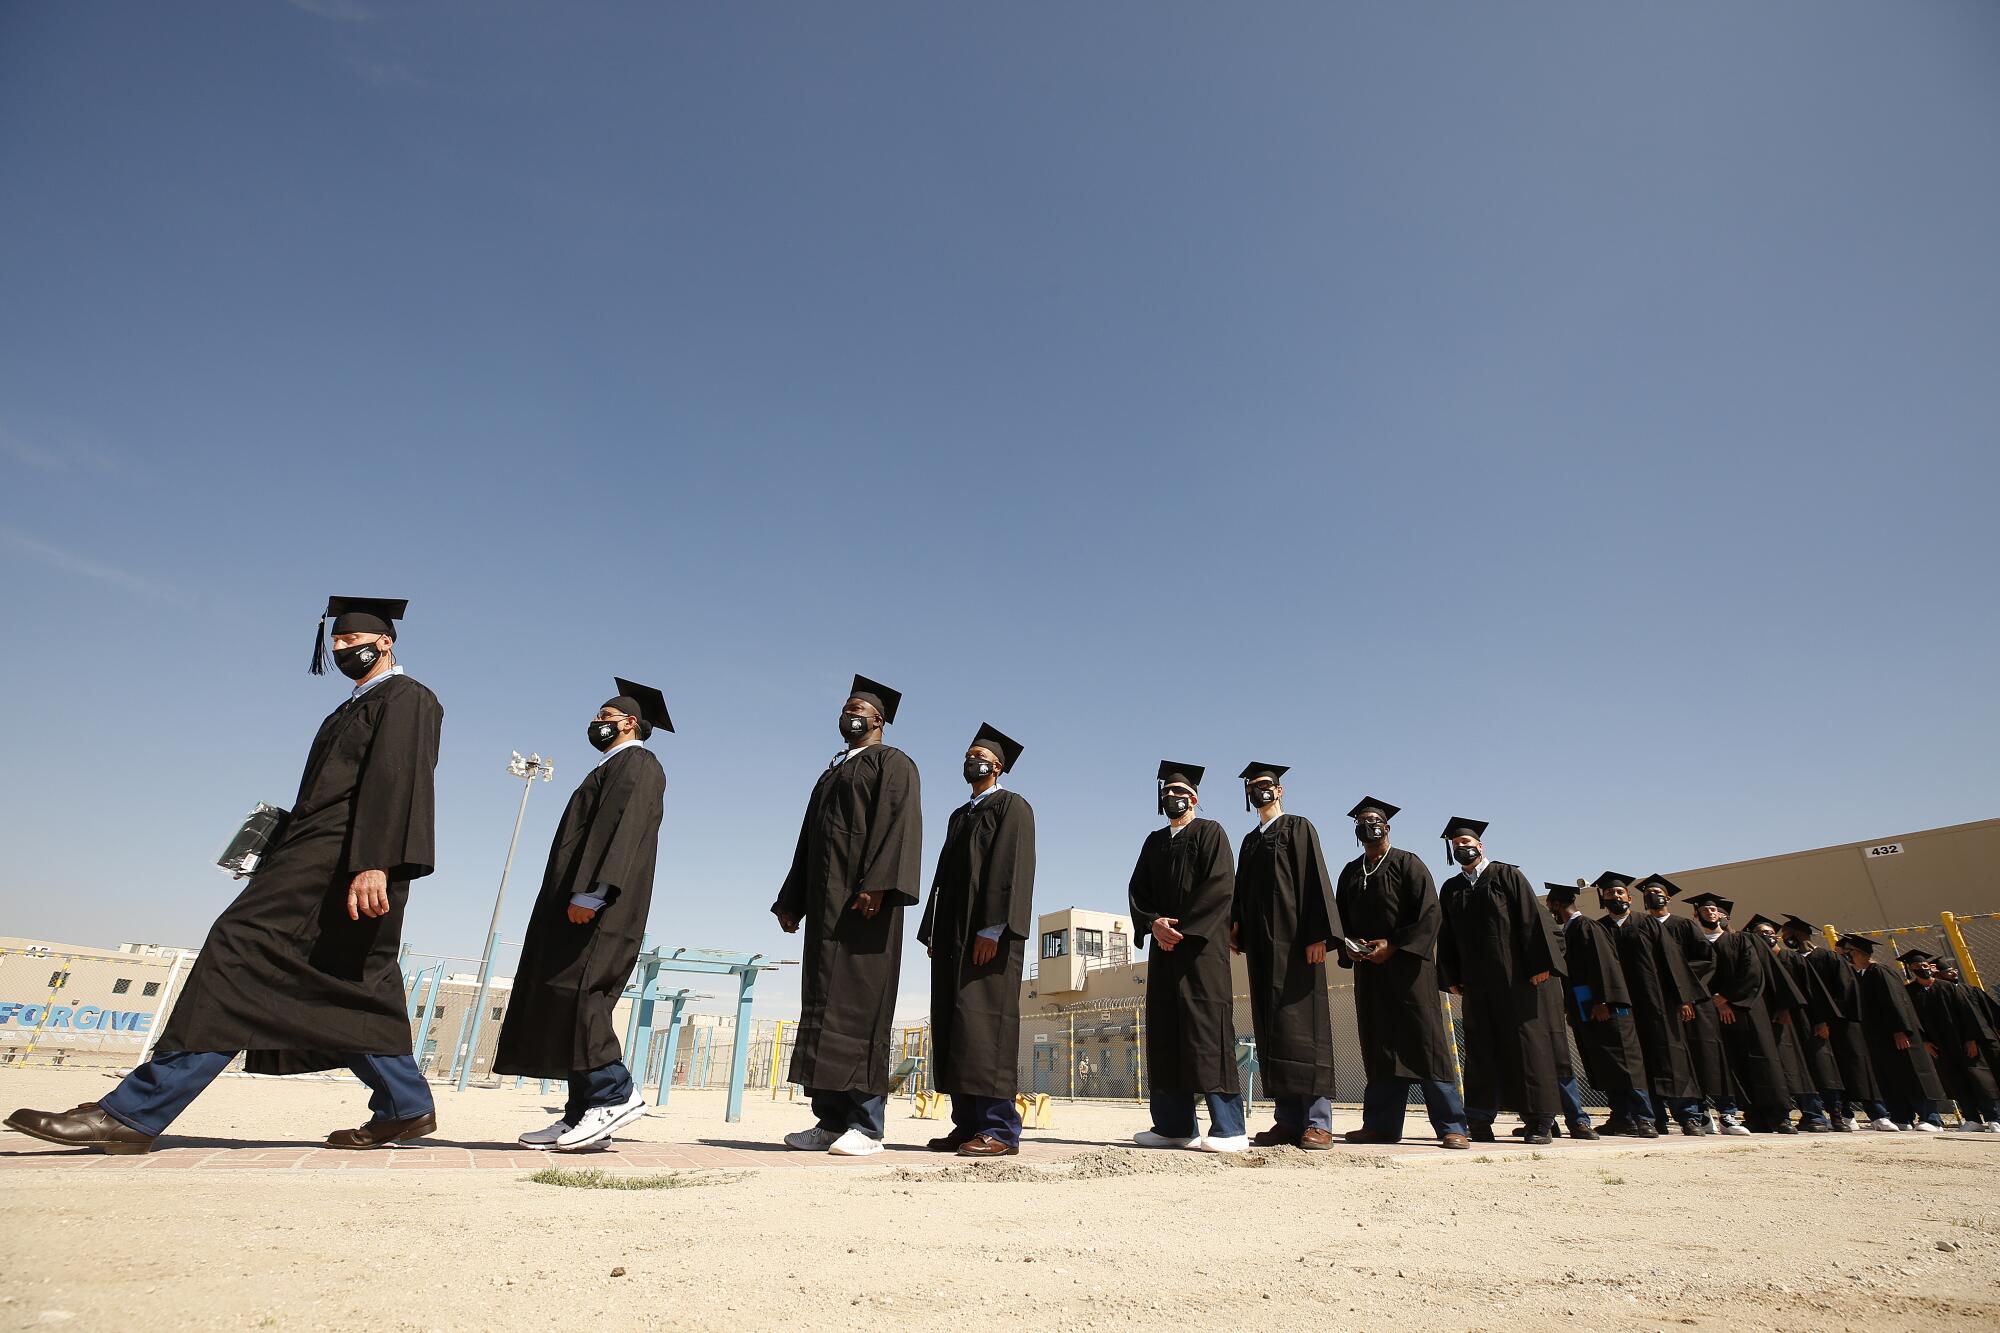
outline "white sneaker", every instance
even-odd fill
[[[1983,1123],[1982,1132],[1990,1134],[2000,1134],[2000,1122],[1988,1121]]]
[[[551,1149],[562,1135],[575,1128],[573,1123],[565,1119],[560,1119],[544,1129],[525,1132],[518,1137],[517,1142],[522,1146],[533,1149],[542,1150]]]
[[[1194,1137],[1181,1137],[1160,1135],[1148,1129],[1140,1131],[1133,1136],[1133,1143],[1141,1148],[1162,1149],[1176,1149],[1187,1148],[1197,1143]]]
[[[1885,1117],[1877,1117],[1865,1123],[1866,1129],[1878,1132],[1899,1132],[1903,1127]]]
[[[1916,1132],[1925,1133],[1942,1133],[1942,1126],[1926,1121],[1915,1123],[1914,1128]]]
[[[850,1128],[831,1143],[827,1150],[832,1155],[856,1157],[878,1154],[884,1150],[881,1141],[867,1136],[857,1129]]]
[[[1854,1132],[1858,1130],[1857,1120],[1853,1117],[1847,1117],[1842,1120],[1842,1125],[1845,1131],[1850,1132]]]
[[[608,1142],[615,1130],[644,1115],[645,1107],[643,1092],[636,1087],[627,1101],[616,1105],[588,1108],[574,1128],[560,1136],[555,1143],[556,1151],[573,1152]]]
[[[1232,1154],[1246,1151],[1250,1144],[1247,1134],[1230,1137],[1203,1136],[1192,1145],[1199,1151],[1221,1154]]]
[[[1721,1117],[1719,1134],[1729,1136],[1749,1136],[1751,1132],[1734,1117]]]
[[[843,1136],[815,1125],[805,1130],[785,1135],[783,1141],[789,1149],[800,1151],[824,1152]]]

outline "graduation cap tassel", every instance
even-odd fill
[[[326,642],[326,623],[324,615],[318,623],[314,653],[309,670],[312,675],[325,675],[327,663]]]

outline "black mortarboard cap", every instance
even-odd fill
[[[619,693],[605,704],[629,715],[639,717],[656,729],[670,733],[674,730],[663,695],[657,689],[615,676],[614,681]]]
[[[1200,783],[1205,772],[1205,767],[1170,761],[1162,761],[1158,767],[1157,782],[1163,786],[1170,783],[1181,783],[1198,791]]]
[[[1447,840],[1467,834],[1480,839],[1489,826],[1489,822],[1453,816],[1447,823],[1440,837]]]
[[[1615,887],[1630,887],[1634,881],[1632,876],[1620,872],[1606,871],[1592,881],[1592,886],[1602,892]]]
[[[1680,887],[1663,875],[1654,873],[1637,882],[1636,887],[1642,890],[1646,888],[1656,886],[1662,889],[1669,899],[1676,897],[1681,891]]]
[[[1788,914],[1783,921],[1783,928],[1800,930],[1813,934],[1819,934],[1820,928],[1812,923],[1796,915]]]
[[[989,724],[982,723],[971,744],[988,748],[1000,755],[1002,772],[1011,771],[1023,750],[1023,746]]]
[[[328,661],[326,645],[328,617],[334,619],[333,634],[372,633],[396,637],[395,622],[405,616],[408,600],[331,596],[319,621],[310,672],[316,675],[324,674]]]
[[[1843,948],[1853,948],[1857,949],[1866,955],[1872,956],[1877,943],[1868,937],[1852,934],[1842,934],[1837,941],[1837,946]]]
[[[1544,882],[1545,897],[1551,902],[1573,904],[1577,898],[1578,885]]]
[[[1753,916],[1742,928],[1747,931],[1754,930],[1761,925],[1770,925],[1774,931],[1781,931],[1782,925],[1779,921],[1760,913]]]
[[[859,674],[854,677],[849,697],[863,700],[876,708],[885,724],[893,723],[902,697],[901,693]]]
[[[1925,950],[1918,948],[1913,948],[1898,955],[1896,961],[1906,967],[1916,963],[1929,962],[1934,962],[1936,956]]]
[[[1400,807],[1392,805],[1371,796],[1365,798],[1348,812],[1348,818],[1359,819],[1363,811],[1373,809],[1379,812],[1385,821],[1392,820],[1400,811]]]
[[[1733,911],[1735,903],[1712,892],[1705,891],[1691,896],[1684,901],[1691,907],[1698,907],[1706,905],[1715,905],[1727,916]]]

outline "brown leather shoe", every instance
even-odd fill
[[[1274,1126],[1253,1136],[1250,1141],[1254,1147],[1300,1146],[1301,1138],[1299,1131],[1287,1129],[1280,1126]]]
[[[1388,1136],[1365,1127],[1344,1133],[1344,1139],[1348,1144],[1392,1145],[1400,1142],[1400,1138]]]
[[[1332,1145],[1332,1134],[1330,1130],[1308,1127],[1302,1133],[1296,1146],[1305,1151],[1328,1151]]]
[[[44,1112],[26,1108],[19,1109],[5,1120],[6,1126],[40,1140],[64,1146],[96,1149],[107,1154],[124,1155],[148,1153],[156,1137],[129,1127],[109,1115],[94,1102],[79,1105],[66,1112]]]
[[[435,1112],[427,1112],[417,1116],[396,1120],[383,1119],[373,1120],[357,1129],[335,1131],[326,1138],[325,1147],[337,1149],[362,1150],[385,1147],[393,1143],[415,1139],[436,1132]]]
[[[1456,1150],[1469,1150],[1473,1143],[1467,1135],[1456,1133],[1449,1133],[1442,1136],[1440,1140],[1440,1146],[1445,1149]]]
[[[989,1133],[982,1132],[963,1143],[955,1150],[960,1157],[981,1158],[1018,1155],[1019,1151],[1018,1145],[1004,1142]]]

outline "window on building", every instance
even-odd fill
[[[150,997],[156,996],[160,989],[161,983],[157,982],[145,982],[142,988],[142,992],[143,996]]]
[[[58,970],[53,972],[48,983],[48,989],[56,989],[62,987],[67,981],[69,974],[66,970]]]
[[[1075,952],[1080,955],[1099,958],[1103,956],[1103,934],[1101,930],[1078,928],[1076,931]]]
[[[1045,959],[1059,958],[1065,954],[1065,931],[1054,931],[1043,934],[1041,957]]]
[[[504,1013],[504,1006],[496,1006],[492,1008],[491,1017],[492,1021],[499,1021],[503,1019]]]
[[[1122,964],[1129,960],[1130,943],[1127,934],[1121,930],[1113,930],[1110,934],[1110,947],[1109,958],[1113,963]]]
[[[115,980],[112,989],[114,994],[124,994],[129,992],[131,985],[131,978],[120,978]],[[52,981],[51,985],[58,984]]]

